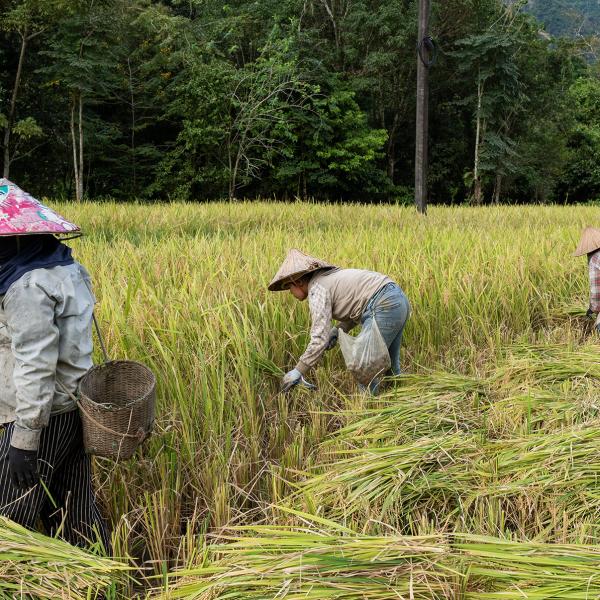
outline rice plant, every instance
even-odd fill
[[[105,591],[116,583],[127,579],[130,568],[124,563],[108,559],[74,547],[64,542],[30,531],[0,516],[0,598],[6,599],[23,598],[89,600],[102,597]]]
[[[239,202],[206,204],[88,204],[59,206],[61,212],[82,226],[88,235],[72,244],[75,256],[91,270],[99,303],[97,313],[111,357],[136,359],[149,365],[159,378],[156,432],[132,462],[95,461],[95,482],[113,530],[113,548],[134,557],[137,578],[164,582],[169,572],[201,562],[212,594],[239,593],[226,582],[232,574],[220,532],[236,525],[273,527],[292,520],[283,506],[334,519],[354,534],[385,538],[403,533],[438,536],[451,531],[509,537],[515,542],[592,542],[598,539],[597,490],[598,343],[582,320],[587,290],[585,263],[570,257],[581,228],[598,218],[594,207],[432,207],[426,219],[407,208],[390,206]],[[335,349],[310,376],[319,390],[278,394],[278,376],[293,365],[309,339],[309,310],[286,294],[269,294],[265,288],[288,248],[296,246],[342,266],[370,268],[389,274],[405,289],[413,308],[405,333],[402,378],[390,381],[382,396],[374,400],[359,393]],[[436,593],[462,594],[458,581],[447,587],[446,572],[434,563],[421,565],[439,584]],[[366,582],[349,591],[359,597],[385,598],[385,580],[396,572],[374,565],[381,584],[370,597]],[[251,594],[265,598],[286,597],[275,583]],[[349,583],[343,569],[326,574],[338,585]],[[324,544],[324,555],[339,559],[334,542]],[[401,577],[397,589],[410,598],[409,583]],[[277,540],[275,529],[253,535]],[[143,593],[125,585],[124,598]],[[313,571],[315,590],[325,589]],[[268,568],[283,576],[274,559]]]

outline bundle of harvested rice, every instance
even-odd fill
[[[20,598],[86,600],[91,600],[99,596],[110,584],[118,582],[124,578],[129,568],[126,564],[95,555],[70,545],[63,541],[30,531],[4,517],[0,517],[0,598],[7,599]]]
[[[171,576],[172,587],[159,596],[166,599],[205,600],[232,599],[241,600],[276,598],[314,600],[336,599],[357,600],[385,600],[395,598],[411,598],[417,600],[430,600],[448,598],[454,574],[443,567],[436,567],[436,563],[447,551],[443,536],[403,537],[370,537],[339,530],[318,531],[297,528],[265,526],[234,529],[209,548],[210,555],[215,559],[214,563],[178,572]]]

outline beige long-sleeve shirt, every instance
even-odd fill
[[[357,269],[336,269],[315,274],[310,281],[308,290],[308,300],[312,323],[311,328],[311,340],[295,368],[304,374],[317,363],[324,352],[329,339],[332,319],[339,321],[338,327],[347,332],[358,323],[367,304],[374,294],[393,280],[387,276],[376,272]]]

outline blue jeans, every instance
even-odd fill
[[[392,282],[387,284],[370,299],[363,312],[361,319],[362,328],[371,327],[374,318],[388,348],[391,364],[391,371],[393,375],[401,375],[400,358],[400,352],[404,327],[410,315],[410,304],[405,294],[397,284]],[[370,387],[372,393],[376,393],[379,381],[373,381]]]

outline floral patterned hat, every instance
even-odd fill
[[[81,235],[81,231],[78,226],[68,221],[48,207],[44,205],[7,179],[0,177],[0,236],[12,236],[34,234],[46,234],[63,235],[67,234],[75,237]]]

